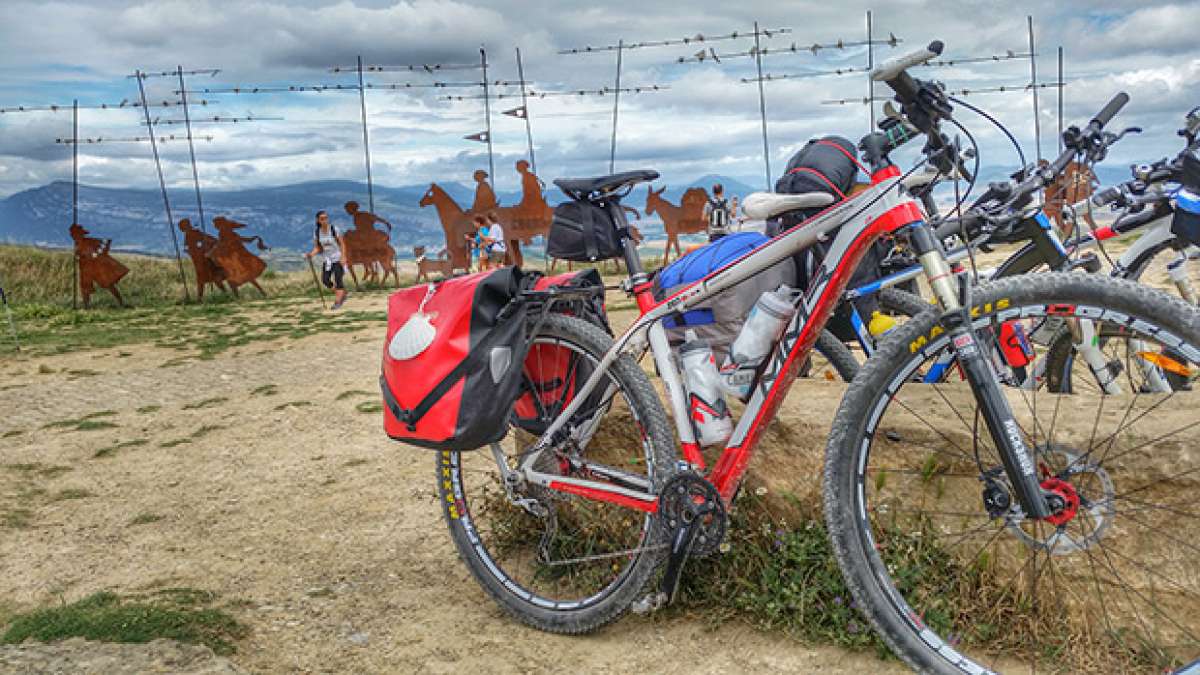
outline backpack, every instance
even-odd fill
[[[792,259],[786,259],[774,266],[722,292],[695,308],[666,318],[663,324],[671,344],[682,344],[686,330],[691,329],[710,344],[719,363],[739,333],[750,310],[763,292],[773,291],[783,284],[796,285],[796,271]],[[769,238],[757,232],[742,232],[731,234],[695,250],[660,270],[655,276],[653,290],[656,299],[663,300],[682,288],[730,264],[768,242]]]
[[[709,208],[709,228],[710,232],[723,233],[727,230],[729,223],[729,209],[727,200],[723,198],[715,198],[708,200]]]
[[[507,433],[506,417],[518,394],[526,351],[526,304],[521,292],[524,275],[518,268],[510,267],[491,272],[478,273],[396,291],[389,299],[387,339],[380,382],[384,405],[384,429],[391,439],[438,450],[472,450],[499,440]],[[412,336],[426,331],[402,329],[420,314],[430,318],[433,329],[432,341],[423,350],[412,344]]]

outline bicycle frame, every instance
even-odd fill
[[[648,512],[657,512],[658,497],[645,480],[609,467],[588,465],[592,473],[610,479],[602,481],[539,472],[533,469],[538,455],[550,448],[620,354],[629,346],[647,341],[667,392],[684,459],[696,470],[705,471],[705,462],[695,438],[680,375],[674,363],[662,323],[665,318],[688,309],[827,238],[833,231],[838,230],[806,293],[797,302],[797,309],[759,375],[744,412],[720,457],[707,475],[727,503],[733,498],[765,428],[773,418],[818,337],[842,297],[852,273],[871,245],[884,236],[912,226],[923,226],[925,217],[918,203],[899,189],[899,169],[889,166],[875,173],[872,187],[850,199],[833,206],[728,265],[691,284],[660,302],[653,297],[650,282],[644,278],[631,287],[642,315],[618,338],[565,409],[553,421],[514,471],[525,480],[552,489]]]

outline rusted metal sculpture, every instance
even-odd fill
[[[647,216],[657,213],[663,222],[667,237],[667,243],[664,252],[663,265],[667,265],[672,245],[675,249],[677,257],[683,256],[678,238],[680,234],[702,233],[707,231],[708,224],[704,214],[704,207],[709,198],[707,191],[699,187],[689,188],[683,195],[679,206],[672,204],[661,195],[666,190],[665,186],[656,191],[652,187],[648,187],[647,199],[645,209]]]
[[[1063,213],[1064,208],[1090,198],[1098,181],[1091,169],[1082,164],[1072,161],[1065,168],[1045,189],[1043,210],[1046,216],[1055,222],[1060,237],[1067,237],[1074,225],[1067,221]],[[1092,230],[1097,227],[1089,210],[1083,209],[1074,216],[1084,218]],[[1050,163],[1042,159],[1038,166],[1045,166]]]
[[[361,210],[357,202],[349,201],[344,204],[345,211],[352,217],[354,227],[343,235],[346,249],[343,253],[343,263],[355,284],[356,289],[360,288],[358,279],[353,266],[360,263],[364,269],[364,281],[385,283],[389,273],[393,276],[395,283],[399,287],[399,278],[395,263],[396,253],[389,240],[392,226],[389,222],[373,213]],[[375,223],[382,223],[387,229],[387,233],[374,227]],[[378,277],[380,268],[383,272],[382,278]]]
[[[113,295],[120,307],[125,305],[116,285],[130,270],[110,255],[111,239],[102,241],[88,236],[89,232],[78,224],[72,224],[68,230],[74,243],[74,254],[78,263],[79,281],[84,309],[90,308],[90,297],[95,287],[105,288]]]
[[[416,283],[420,283],[423,278],[428,281],[434,273],[440,274],[443,279],[451,277],[452,271],[451,259],[447,259],[443,250],[437,258],[427,257],[426,246],[414,247],[417,269]]]
[[[202,301],[207,286],[211,284],[224,292],[229,292],[225,285],[226,273],[224,269],[218,265],[210,255],[217,247],[218,243],[217,237],[198,230],[193,227],[188,218],[180,220],[178,227],[184,236],[185,248],[192,261],[195,270],[197,297],[198,301]]]
[[[244,247],[246,243],[256,242],[260,251],[269,250],[260,236],[242,237],[236,230],[244,228],[245,224],[220,216],[213,219],[213,224],[219,233],[216,244],[208,255],[216,265],[224,271],[226,280],[234,296],[238,297],[237,287],[246,284],[252,285],[265,297],[266,293],[256,280],[266,270],[266,263]]]
[[[469,235],[473,237],[475,231],[471,221],[475,214],[494,215],[505,233],[508,264],[523,265],[522,243],[528,244],[536,236],[546,236],[553,217],[553,208],[547,203],[543,193],[544,185],[532,171],[527,160],[518,160],[515,167],[522,181],[522,199],[517,205],[505,207],[497,205],[493,189],[487,181],[488,175],[485,171],[475,171],[476,191],[471,210],[463,210],[446,191],[434,182],[419,202],[421,207],[434,206],[438,213],[446,238],[452,269],[467,270],[470,262],[470,249],[467,243]]]

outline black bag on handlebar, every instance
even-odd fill
[[[621,234],[607,206],[600,206],[587,201],[573,200],[556,205],[547,240],[547,255],[551,258],[580,262],[592,262],[617,258],[622,255]]]

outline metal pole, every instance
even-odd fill
[[[144,76],[139,69],[135,74],[139,87],[139,91],[147,129],[155,162],[168,223],[168,229],[171,235],[179,270],[181,282],[184,292],[186,301],[190,303],[190,294],[188,290],[187,283],[170,206],[161,164],[144,88]]]
[[[870,126],[867,133],[871,133],[875,128],[875,116],[873,90],[874,92],[873,81],[871,74],[873,67],[873,40],[872,13],[869,9],[866,13],[867,41],[868,60],[867,69],[868,91],[868,105]]]
[[[492,137],[490,121],[490,94],[489,85],[487,77],[487,67],[486,52],[482,45],[480,49],[483,78],[486,129],[489,161],[489,175],[494,190],[496,183]]]
[[[72,224],[78,224],[78,102],[76,98],[73,102],[73,133],[72,137],[73,173],[72,186],[73,190],[72,203]],[[73,249],[72,254],[72,309],[77,311],[77,301],[79,281],[78,272],[78,251]]]
[[[527,106],[526,89],[523,71],[523,67],[520,49],[516,47],[516,55],[519,78],[521,88],[522,108],[524,112],[525,124],[527,133],[528,149],[531,167],[531,170],[536,176],[537,172],[529,110]]]
[[[371,171],[371,166],[367,120],[367,114],[365,100],[365,88],[363,78],[363,68],[361,54],[357,58],[357,67],[360,98],[361,118],[362,122],[367,183],[369,211],[374,214],[375,208],[373,202],[373,185]]]
[[[766,190],[771,191],[771,175],[765,106],[765,97],[763,79],[759,26],[756,20],[754,26],[755,50],[759,96],[760,110],[766,181]]]
[[[1058,149],[1061,154],[1063,141],[1062,137],[1063,131],[1063,101],[1065,84],[1064,79],[1064,58],[1063,47],[1059,46],[1057,51],[1058,63],[1057,98],[1058,130]]]
[[[617,138],[619,102],[621,83],[620,85],[621,78],[623,47],[623,39],[619,39],[617,51],[616,70],[612,131],[610,151],[609,173],[615,173],[615,154]]]
[[[1031,74],[1031,88],[1033,96],[1034,120],[1035,146],[1038,160],[1042,160],[1042,155],[1040,141],[1040,116],[1038,98],[1038,94],[1035,45],[1033,23],[1032,15],[1027,15]]]
[[[200,228],[202,232],[206,231],[206,222],[203,210],[194,146],[190,124],[190,116],[183,71],[180,64],[177,68],[182,106],[185,119],[185,124],[195,191],[200,223]]]

